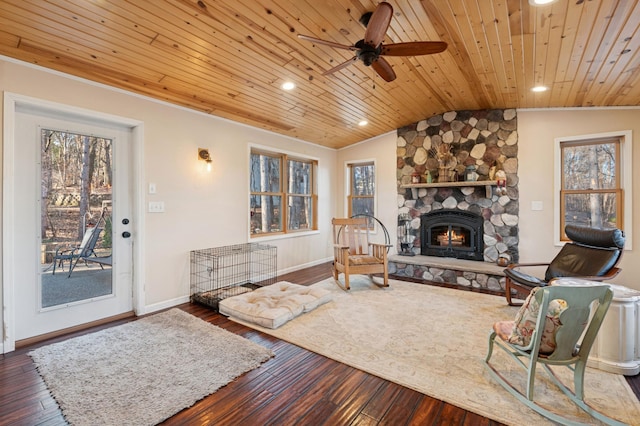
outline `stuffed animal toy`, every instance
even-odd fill
[[[506,187],[507,179],[506,172],[503,170],[498,170],[495,174],[496,182],[497,186],[496,193],[498,195],[506,195],[507,191]]]

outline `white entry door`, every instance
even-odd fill
[[[133,310],[132,265],[133,230],[132,205],[132,137],[130,128],[71,113],[16,106],[15,115],[15,141],[13,147],[14,172],[12,194],[14,203],[4,205],[4,209],[13,209],[13,247],[4,247],[12,258],[14,295],[15,341],[45,334],[129,312]],[[100,200],[100,207],[93,206],[85,216],[77,219],[78,233],[97,225],[101,227],[101,239],[105,247],[101,253],[87,253],[101,262],[86,262],[78,257],[81,241],[59,249],[47,249],[49,238],[43,230],[43,222],[48,221],[46,210],[41,204],[52,202],[42,198],[44,182],[52,176],[46,176],[47,159],[43,157],[44,137],[52,132],[62,132],[84,138],[98,138],[111,147],[109,152],[111,168],[109,181],[110,193]],[[56,199],[61,211],[77,208],[75,203]],[[99,292],[87,291],[90,286],[97,287],[97,279],[105,280]],[[55,171],[56,179],[72,171],[63,171],[59,165]],[[56,262],[55,282],[52,280],[53,262]],[[77,177],[67,177],[67,181],[73,181]],[[76,267],[69,276],[71,266]]]

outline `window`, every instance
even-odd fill
[[[624,229],[624,214],[623,205],[624,197],[621,176],[621,142],[619,137],[599,139],[566,141],[560,142],[560,159],[562,169],[560,191],[560,234],[562,242],[568,240],[563,230],[567,224],[572,224],[605,228],[617,228]]]
[[[291,157],[285,154],[252,149],[250,157],[250,231],[252,236],[279,234],[317,229],[316,223],[317,197],[315,193],[315,178],[317,162],[313,160]]]
[[[347,165],[349,176],[348,207],[348,216],[363,215],[375,216],[375,164],[372,162],[365,162],[361,163],[353,163]],[[369,217],[370,229],[374,227],[373,219]]]

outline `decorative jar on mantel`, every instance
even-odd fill
[[[438,169],[438,183],[448,182],[452,182],[453,180],[453,176],[452,176],[454,171],[452,170],[448,167],[444,166],[440,166]]]

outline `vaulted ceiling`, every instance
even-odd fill
[[[1,0],[0,5],[0,54],[186,107],[333,148],[343,147],[443,112],[463,109],[622,106],[640,106],[639,44],[640,5],[637,0],[559,0],[548,6],[534,7],[526,0],[388,0],[394,10],[383,44],[419,41],[445,41],[449,46],[444,52],[427,56],[386,57],[398,78],[388,83],[359,61],[327,76],[322,73],[353,57],[354,52],[298,39],[298,33],[350,46],[363,38],[365,27],[358,21],[364,13],[375,10],[378,1],[353,0]],[[297,88],[286,92],[280,87],[286,81],[293,81]],[[550,90],[537,93],[530,90],[539,84]],[[369,125],[357,126],[365,118]]]

